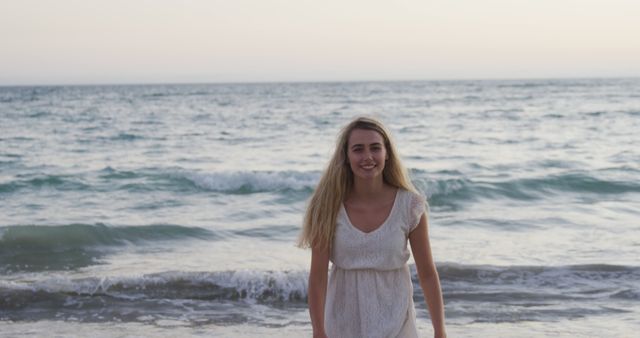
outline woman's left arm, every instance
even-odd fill
[[[433,259],[429,240],[427,219],[424,213],[420,219],[418,226],[410,232],[409,239],[416,266],[417,272],[422,290],[427,303],[434,330],[434,337],[441,338],[446,337],[444,310],[444,305],[438,273]]]

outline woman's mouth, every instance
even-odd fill
[[[367,164],[365,165],[361,165],[360,167],[365,170],[370,170],[376,167],[376,164]]]

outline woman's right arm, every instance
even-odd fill
[[[311,264],[309,276],[308,289],[308,304],[313,330],[313,338],[320,337],[324,338],[327,337],[324,328],[324,315],[328,276],[329,254],[329,249],[327,248],[322,249],[313,247],[312,250]]]

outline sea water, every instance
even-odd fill
[[[309,252],[295,247],[306,203],[332,153],[339,129],[357,115],[378,116],[391,130],[414,183],[428,199],[431,243],[443,287],[448,329],[452,337],[502,336],[507,337],[633,337],[640,327],[640,79],[561,79],[553,80],[371,82],[18,87],[0,87],[0,335],[69,336],[311,336],[311,330],[306,305]],[[419,330],[423,336],[431,335],[430,321],[411,259]]]

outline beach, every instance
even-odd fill
[[[389,127],[414,184],[428,200],[431,247],[441,279],[450,337],[633,337],[640,328],[640,136],[640,78],[613,78],[609,79],[569,79],[134,85],[0,87],[0,336],[186,336],[243,337],[312,336],[306,305],[307,279],[310,251],[295,247],[306,203],[331,155],[339,128],[358,115],[377,116]],[[429,314],[410,258],[419,329],[422,336],[431,336]]]

